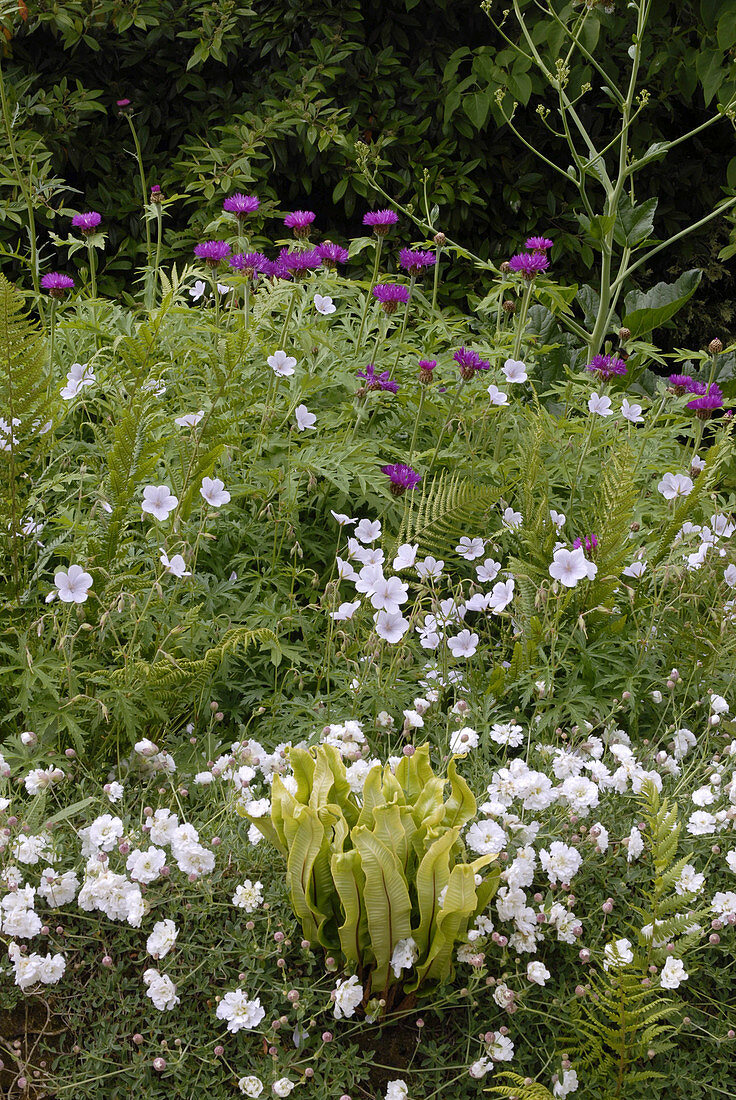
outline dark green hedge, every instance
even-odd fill
[[[531,230],[555,236],[555,267],[575,281],[592,257],[567,209],[574,194],[503,125],[495,97],[501,87],[519,102],[518,124],[532,146],[550,156],[565,159],[566,149],[543,125],[534,107],[551,98],[534,71],[517,59],[474,0],[339,0],[251,0],[79,0],[5,0],[6,74],[22,102],[16,125],[38,132],[36,156],[47,157],[46,176],[79,191],[59,193],[52,182],[40,196],[40,220],[51,226],[53,211],[62,206],[103,211],[111,233],[113,260],[108,263],[107,280],[122,285],[141,246],[140,194],[130,132],[113,105],[118,98],[132,99],[150,181],[181,197],[169,222],[170,242],[184,254],[199,230],[218,210],[224,194],[252,188],[276,210],[307,204],[318,211],[320,227],[339,236],[355,231],[364,208],[377,202],[355,164],[355,142],[364,141],[381,162],[385,188],[406,202],[420,194],[424,170],[446,232],[483,255],[501,258]],[[700,124],[730,92],[736,71],[736,0],[655,0],[642,81],[652,97],[637,132],[641,148]],[[736,181],[736,146],[731,125],[725,120],[677,148],[665,161],[651,164],[645,186],[659,198],[657,231],[664,237],[705,213]],[[698,300],[699,314],[710,311],[707,332],[730,327],[734,284],[716,257],[731,228],[722,220],[662,257],[658,269],[644,276],[669,276],[696,263],[707,269]],[[597,5],[586,45],[616,71],[624,71],[632,27],[625,3],[618,0],[611,15]],[[571,86],[594,85],[581,102],[587,124],[603,135],[616,119],[591,65],[572,71]],[[536,18],[540,49],[555,58],[563,42],[552,21],[535,15],[533,2],[522,3],[529,19]],[[7,201],[0,239],[8,243],[17,232],[13,205]],[[13,195],[10,179],[0,178],[5,201]],[[498,0],[490,10],[499,21],[507,2]],[[8,152],[0,153],[0,167],[9,170]],[[66,223],[57,218],[54,229],[65,233]]]

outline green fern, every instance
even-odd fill
[[[636,468],[634,456],[629,447],[625,446],[619,451],[614,451],[610,454],[603,473],[601,487],[597,497],[591,529],[598,533],[599,542],[596,560],[598,574],[586,593],[586,608],[593,608],[608,601],[619,584],[621,571],[631,554],[630,527],[639,495],[636,479]]]
[[[201,659],[179,659],[169,656],[164,659],[151,663],[141,660],[134,661],[126,667],[113,670],[108,675],[109,682],[117,686],[127,683],[134,683],[153,692],[164,700],[184,688],[194,695],[209,685],[226,656],[240,650],[246,650],[255,643],[270,647],[274,653],[281,652],[277,637],[272,631],[265,628],[250,629],[243,627],[237,627],[228,631],[218,644],[208,649]]]
[[[407,497],[397,545],[407,542],[418,544],[420,556],[430,554],[438,558],[444,558],[453,555],[460,536],[487,531],[491,510],[501,495],[501,490],[467,480],[443,471],[426,484],[421,492]]]
[[[509,1100],[553,1100],[553,1094],[543,1084],[536,1082],[528,1083],[527,1079],[514,1072],[506,1070],[496,1073],[496,1079],[503,1079],[511,1083],[507,1085],[494,1085],[484,1091],[491,1095]]]

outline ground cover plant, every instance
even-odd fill
[[[55,239],[55,264],[41,266],[31,203],[14,254],[26,277],[0,280],[0,708],[0,1086],[9,1097],[303,1096],[341,1100],[431,1100],[435,1097],[709,1098],[732,1095],[735,1086],[734,966],[736,912],[736,726],[732,716],[736,617],[734,349],[714,331],[705,347],[661,352],[657,334],[696,292],[698,271],[645,291],[631,286],[631,273],[673,241],[657,237],[657,202],[638,197],[640,158],[629,156],[649,4],[641,0],[618,126],[602,142],[581,120],[561,70],[547,71],[592,248],[590,270],[576,286],[558,279],[546,223],[515,252],[488,261],[438,228],[436,211],[397,203],[362,153],[377,200],[354,237],[326,240],[315,210],[277,211],[248,188],[228,194],[188,253],[167,238],[168,213],[178,200],[156,185],[145,192],[147,261],[122,295],[98,294],[108,257],[108,211],[76,209]],[[442,305],[442,282],[468,271],[483,288],[471,312]],[[574,47],[596,5],[568,11]]]

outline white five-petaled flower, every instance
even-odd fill
[[[566,521],[566,516],[564,513],[560,513],[553,509],[550,509],[550,519],[554,526],[559,530],[563,527]]]
[[[356,518],[351,518],[345,514],[339,513],[331,509],[331,514],[339,526],[351,525],[357,522]]]
[[[188,293],[193,300],[196,301],[203,297],[207,289],[206,283],[202,280],[196,280],[193,286],[189,289]]]
[[[509,383],[522,383],[526,381],[528,377],[524,362],[511,359],[507,359],[502,369],[504,375]]]
[[[341,603],[336,611],[330,612],[330,616],[334,621],[339,622],[350,620],[361,605],[359,600],[354,602],[345,602]]]
[[[57,588],[59,597],[62,602],[69,603],[73,602],[80,604],[86,601],[89,589],[93,584],[93,577],[78,565],[71,565],[67,572],[60,571],[55,574],[54,581]]]
[[[482,556],[484,551],[485,543],[481,537],[471,538],[463,536],[456,547],[456,552],[462,557],[469,561],[472,561]]]
[[[633,562],[623,570],[622,575],[627,577],[639,579],[643,575],[646,569],[647,563],[645,560],[637,560]]]
[[[418,550],[418,544],[402,544],[397,550],[393,563],[394,570],[399,571],[414,566]]]
[[[218,478],[213,479],[208,477],[204,477],[200,489],[200,493],[204,500],[213,507],[218,508],[230,501],[231,497],[230,493],[224,488],[224,484],[222,480]]]
[[[375,612],[374,618],[376,634],[390,644],[394,644],[401,640],[401,639],[409,628],[409,621],[404,618],[400,612],[393,613],[383,610]]]
[[[83,387],[93,385],[96,381],[96,376],[92,369],[85,364],[73,363],[67,375],[67,384],[60,392],[60,396],[65,400],[71,400]]]
[[[523,521],[523,517],[522,513],[515,511],[510,507],[506,507],[503,513],[502,520],[502,525],[510,530],[516,530],[521,527]]]
[[[319,294],[314,294],[314,304],[317,311],[323,315],[328,315],[334,313],[337,307],[335,305],[331,296],[327,295],[323,296]]]
[[[501,406],[508,404],[508,395],[502,391],[494,384],[490,384],[487,389],[490,399],[491,404]]]
[[[295,416],[297,427],[299,431],[314,429],[316,422],[316,415],[309,411],[306,405],[300,403],[295,409]]]
[[[592,563],[586,561],[582,548],[577,548],[571,551],[561,546],[554,553],[552,562],[549,567],[549,572],[552,577],[566,587],[570,588],[575,587],[580,580],[590,576],[589,570]],[[593,570],[597,571],[597,567],[593,566]]]
[[[622,401],[622,407],[621,411],[624,418],[634,424],[643,422],[642,409],[642,405],[635,403],[631,403],[624,397]]]
[[[165,550],[160,547],[160,562],[168,573],[180,579],[193,575],[186,568],[186,564],[185,560],[181,554],[176,554],[169,558]]]
[[[678,497],[683,497],[689,495],[695,485],[689,476],[667,472],[663,476],[657,487],[660,494],[667,500],[672,500]]]
[[[278,349],[275,353],[267,358],[267,362],[277,376],[286,377],[294,374],[297,361],[295,357],[287,355],[286,351]]]
[[[605,417],[612,415],[611,400],[607,395],[592,393],[588,401],[588,407],[590,412]]]
[[[355,531],[355,535],[358,540],[365,544],[371,543],[377,540],[381,535],[381,524],[380,520],[371,521],[367,519],[361,519],[358,524]]]
[[[165,521],[178,504],[178,498],[171,493],[167,484],[157,486],[145,486],[143,494],[142,511],[152,515],[156,520]]]
[[[179,417],[175,418],[175,424],[181,427],[195,427],[200,422],[204,415],[204,410],[198,410],[200,411],[185,414]]]
[[[466,628],[456,636],[448,639],[447,644],[454,658],[468,658],[474,655],[476,651],[479,638],[477,634],[472,632]]]

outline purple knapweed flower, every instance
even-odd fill
[[[116,101],[116,105],[120,108],[124,108],[130,105],[131,101],[127,98],[123,98]]]
[[[477,371],[490,369],[490,363],[482,359],[476,351],[468,349],[463,346],[454,354],[453,358],[459,365],[461,377],[465,380],[469,380],[473,378]]]
[[[288,228],[292,228],[295,238],[307,238],[310,234],[311,226],[317,215],[311,211],[304,211],[298,210],[287,215],[284,220],[284,225]]]
[[[399,389],[399,384],[390,378],[389,371],[385,371],[378,375],[376,375],[374,364],[368,364],[365,371],[358,371],[357,376],[366,380],[365,390],[379,390],[397,393]]]
[[[553,245],[553,241],[549,238],[538,236],[532,236],[526,240],[525,245],[526,248],[534,252],[546,253]]]
[[[259,252],[251,252],[249,253],[239,253],[230,257],[229,264],[234,270],[242,272],[247,277],[253,279],[257,273],[269,273],[270,262],[264,254]]]
[[[398,307],[399,303],[407,303],[409,299],[409,288],[400,284],[377,284],[373,289],[372,294],[381,305],[385,313],[390,314],[394,313]]]
[[[266,259],[262,267],[262,274],[275,278],[286,280],[292,279],[291,273],[285,264],[281,253],[275,260]],[[288,251],[282,249],[282,253]]]
[[[546,255],[541,252],[532,252],[514,255],[508,262],[509,270],[514,273],[520,274],[526,279],[530,280],[534,278],[549,267],[549,261]]]
[[[690,387],[694,380],[690,375],[673,374],[668,377],[668,384],[678,396],[687,392],[692,392]]]
[[[719,386],[713,383],[706,389],[705,385],[693,381],[693,386],[698,385],[697,391],[693,388],[689,391],[698,393],[695,399],[687,403],[686,408],[691,409],[699,419],[708,419],[712,413],[719,409],[723,408],[723,394]]]
[[[363,225],[372,228],[376,236],[384,236],[388,233],[390,228],[398,222],[398,216],[393,210],[387,209],[368,212],[363,216]]]
[[[419,381],[423,384],[429,384],[433,378],[433,373],[437,365],[437,360],[431,360],[421,359],[419,362]]]
[[[320,267],[322,263],[322,255],[319,248],[315,248],[299,251],[290,251],[284,248],[279,255],[279,262],[284,266],[286,270],[296,275],[303,274],[309,271]]]
[[[590,363],[586,365],[586,370],[596,373],[601,379],[608,380],[617,375],[623,375],[627,373],[627,369],[625,361],[613,355],[603,355],[599,354],[594,356]]]
[[[198,243],[194,248],[194,253],[196,257],[203,260],[211,267],[216,267],[230,256],[230,245],[224,241],[214,240],[216,241],[207,241]]]
[[[150,190],[150,202],[157,205],[161,204],[164,198],[161,187],[158,185],[151,185]]]
[[[326,266],[330,268],[334,268],[339,263],[343,264],[348,262],[349,256],[348,250],[330,241],[325,241],[318,249]]]
[[[411,466],[403,464],[393,464],[381,466],[381,471],[389,477],[390,483],[390,490],[394,495],[399,496],[408,490],[413,488],[421,481],[421,477]]]
[[[255,196],[249,196],[241,193],[237,193],[223,200],[223,210],[227,213],[232,213],[239,221],[257,210],[260,204],[260,200]]]
[[[101,215],[96,212],[87,212],[85,213],[75,214],[72,219],[72,226],[80,229],[83,235],[87,236],[91,235],[100,224],[102,219]]]
[[[41,279],[41,287],[48,292],[50,297],[55,298],[62,298],[67,291],[71,290],[74,286],[74,280],[69,276],[60,273],[52,272],[44,275]]]
[[[426,267],[430,267],[436,265],[436,258],[435,254],[431,252],[405,248],[400,251],[399,258],[400,266],[406,270],[410,275],[417,275]]]
[[[573,543],[573,548],[578,549],[583,547],[588,553],[592,553],[598,546],[598,540],[596,534],[590,534],[581,539],[580,537],[576,538]]]

